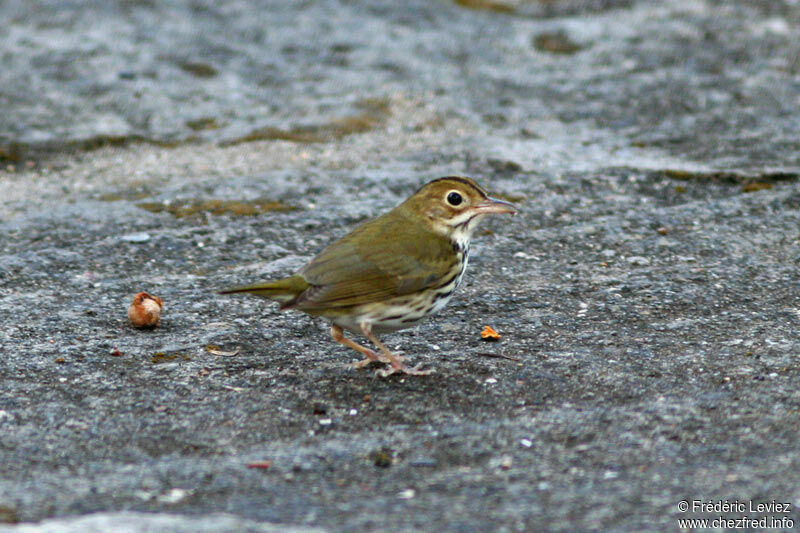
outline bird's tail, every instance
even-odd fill
[[[304,291],[310,286],[300,275],[295,275],[290,277],[275,281],[262,283],[246,286],[232,288],[220,291],[219,294],[228,294],[245,293],[277,301],[283,304],[286,304],[294,300]]]

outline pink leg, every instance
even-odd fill
[[[399,372],[411,375],[427,375],[432,373],[433,369],[423,370],[418,369],[420,365],[413,367],[406,367],[403,363],[403,358],[395,355],[391,352],[386,347],[377,337],[372,331],[371,325],[363,321],[360,325],[363,333],[368,339],[380,349],[384,357],[381,361],[390,363],[392,367],[377,371],[377,376],[386,377],[394,373]]]
[[[362,368],[373,362],[381,362],[390,363],[391,361],[385,357],[375,353],[374,351],[368,349],[345,337],[344,337],[342,328],[333,324],[331,327],[331,337],[337,342],[353,349],[364,355],[366,358],[353,364],[357,368]]]

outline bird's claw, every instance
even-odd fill
[[[352,366],[357,369],[359,369],[363,368],[373,362],[373,360],[369,358],[365,358],[365,359],[352,363]]]
[[[392,362],[388,357],[381,355],[372,352],[372,356],[368,356],[364,359],[359,361],[352,364],[354,368],[359,369],[363,368],[374,362],[378,362],[390,364]]]
[[[366,367],[373,362],[377,362],[389,364],[399,363],[402,367],[402,362],[406,359],[403,356],[395,355],[391,357],[371,351],[370,351],[366,358],[352,364],[354,368],[359,369]]]
[[[408,367],[401,365],[397,366],[393,366],[383,369],[376,370],[375,376],[384,378],[396,373],[401,373],[409,375],[431,375],[436,369],[430,369],[422,370],[419,368],[423,365],[419,365],[412,367]]]

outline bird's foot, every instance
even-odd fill
[[[379,362],[389,364],[393,364],[393,360],[398,362],[402,367],[402,363],[405,359],[405,357],[394,354],[390,357],[370,350],[368,355],[365,352],[366,358],[360,361],[353,363],[354,368],[361,369],[373,362]]]
[[[388,368],[377,370],[375,373],[376,376],[384,378],[396,373],[400,373],[410,375],[419,375],[419,376],[432,374],[435,370],[433,369],[429,369],[423,370],[419,368],[423,365],[419,365],[412,367],[408,367],[400,363],[396,365],[394,364]]]
[[[366,356],[363,360],[353,363],[354,368],[360,369],[365,367],[373,362],[392,363],[391,359],[381,354],[379,354],[371,350],[368,350],[362,353]]]

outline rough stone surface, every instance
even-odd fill
[[[54,519],[35,524],[26,524],[11,526],[0,526],[0,533],[107,533],[112,531],[116,533],[161,533],[167,531],[175,533],[213,533],[226,532],[249,533],[320,533],[323,529],[306,527],[293,527],[282,524],[272,524],[242,520],[239,516],[221,513],[214,513],[203,516],[191,516],[163,513],[141,513],[127,511],[114,513],[97,513],[65,519]]]
[[[791,503],[791,512],[766,515],[800,520],[800,228],[800,5],[794,0],[685,1],[229,2],[73,2],[34,0],[0,4],[0,103],[0,354],[0,521],[27,523],[3,530],[71,532],[79,527],[136,531],[188,531],[188,522],[212,531],[271,531],[273,527],[335,531],[661,531],[678,529],[678,519],[766,513],[679,512],[680,500]],[[330,341],[324,322],[253,299],[217,296],[219,288],[290,274],[336,236],[398,203],[429,178],[465,173],[521,207],[519,217],[489,220],[474,241],[466,280],[446,311],[415,328],[387,337],[389,346],[437,371],[429,377],[380,377],[348,366],[357,356]],[[138,331],[127,324],[126,308],[139,290],[160,296],[165,305],[159,329]],[[479,340],[485,323],[503,334],[498,344]]]

